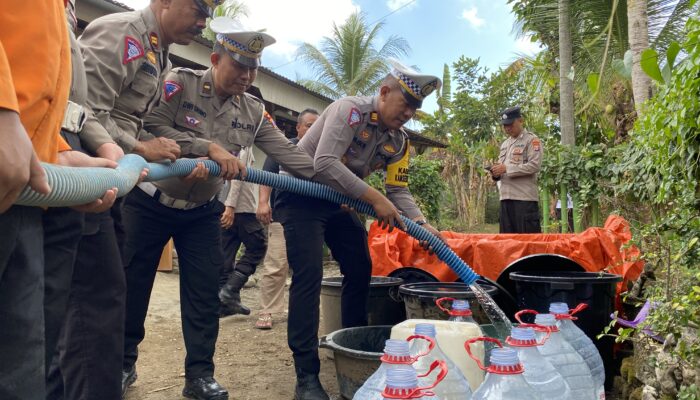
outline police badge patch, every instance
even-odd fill
[[[264,113],[264,117],[273,127],[277,128],[276,124],[272,116],[266,111]]]
[[[167,102],[177,93],[182,90],[182,86],[179,82],[171,81],[165,81],[164,84],[163,88],[164,94],[164,100]]]
[[[360,124],[362,121],[362,116],[358,108],[353,107],[350,111],[350,113],[348,117],[347,122],[350,127],[353,127]]]
[[[185,120],[187,124],[193,127],[197,127],[199,125],[200,121],[193,117],[189,116],[185,116]]]
[[[123,58],[123,64],[125,65],[132,61],[133,61],[144,56],[144,51],[142,46],[140,42],[134,38],[126,35],[125,40],[125,44]]]
[[[539,139],[534,139],[532,142],[532,146],[534,151],[540,151],[540,146],[541,144]]]

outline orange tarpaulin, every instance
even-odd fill
[[[590,228],[579,234],[469,234],[446,231],[442,233],[451,249],[478,274],[496,281],[504,269],[513,262],[525,256],[544,253],[564,255],[591,272],[605,271],[623,276],[623,280],[618,287],[618,293],[625,287],[627,282],[637,279],[643,268],[639,249],[628,243],[631,238],[629,223],[621,217],[613,215],[608,218],[603,228]],[[450,282],[458,279],[457,275],[435,255],[431,255],[419,246],[417,241],[401,231],[395,230],[390,233],[380,228],[375,221],[370,228],[368,242],[373,265],[373,276],[387,276],[395,270],[407,265],[426,271],[441,281]]]

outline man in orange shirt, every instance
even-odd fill
[[[12,13],[0,13],[0,120],[2,144],[0,158],[4,164],[0,171],[0,296],[0,399],[44,400],[44,322],[43,299],[44,266],[43,247],[42,208],[11,206],[27,183],[37,192],[48,193],[50,189],[40,161],[76,166],[116,166],[112,161],[92,158],[72,151],[59,134],[67,101],[70,82],[70,51],[62,1],[20,2],[14,5]],[[83,209],[96,211],[113,203],[116,193],[112,189],[104,197]]]

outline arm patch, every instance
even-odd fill
[[[140,58],[144,56],[144,50],[142,44],[136,39],[130,36],[125,36],[125,44],[123,58],[122,63],[125,65],[132,61]]]

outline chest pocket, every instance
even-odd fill
[[[130,107],[134,112],[141,113],[145,113],[148,109],[150,103],[155,103],[153,101],[159,91],[159,79],[140,68],[135,75],[133,80],[129,86],[131,92],[131,96],[127,96]]]
[[[254,141],[254,136],[255,132],[254,128],[252,129],[236,128],[230,128],[227,133],[226,141],[229,146],[234,146],[237,150],[241,147],[249,147],[253,145]]]

